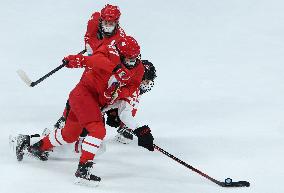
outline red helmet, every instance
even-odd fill
[[[118,6],[115,6],[108,4],[101,10],[101,16],[102,20],[109,21],[118,21],[120,17],[121,13]]]
[[[120,54],[121,55],[126,58],[137,58],[140,54],[140,47],[136,40],[132,37],[130,36],[126,36],[118,40],[118,41],[116,45],[118,50]]]

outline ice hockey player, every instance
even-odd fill
[[[150,61],[146,60],[141,60],[144,67],[144,73],[142,81],[139,88],[129,97],[125,99],[121,99],[116,101],[115,103],[104,108],[102,113],[107,115],[106,124],[110,126],[119,129],[117,130],[118,134],[115,137],[117,141],[121,143],[126,144],[130,143],[133,139],[133,135],[131,131],[139,127],[139,123],[136,121],[135,116],[138,109],[139,104],[141,96],[145,93],[150,91],[154,85],[154,81],[157,76],[156,73],[156,69],[154,65]],[[55,123],[54,129],[61,129],[64,127],[66,119],[68,115],[71,108],[68,102],[67,102],[64,113],[60,119]],[[76,153],[81,153],[82,142],[88,133],[85,128],[83,130],[73,147],[73,151]],[[52,131],[48,129],[44,129],[43,135],[47,135]],[[101,150],[103,153],[105,146]],[[38,133],[34,135],[40,136]]]
[[[118,128],[118,133],[115,137],[117,141],[124,144],[128,144],[133,140],[133,136],[132,131],[141,126],[136,120],[135,117],[138,107],[141,96],[143,94],[150,91],[154,85],[154,80],[156,77],[156,70],[153,64],[147,60],[141,60],[145,69],[142,81],[139,88],[134,92],[131,96],[124,99],[117,100],[114,104],[109,105],[102,110],[102,112],[107,114],[106,124],[112,127]],[[84,128],[83,131],[78,139],[74,145],[74,152],[79,153],[81,152],[82,145],[82,141],[83,141],[88,132]],[[59,121],[61,124],[58,123],[57,125],[65,125],[64,120],[67,119],[63,116]],[[68,113],[68,110],[65,115],[65,117]],[[105,147],[104,147],[101,152],[103,152]]]
[[[87,26],[87,30],[84,37],[85,44],[85,48],[89,56],[91,56],[97,49],[103,45],[110,45],[112,41],[117,41],[126,36],[124,30],[120,27],[119,22],[120,17],[121,13],[119,7],[114,5],[107,4],[101,11],[102,12],[94,12],[91,17],[91,18],[88,22]],[[64,125],[65,120],[64,116],[69,106],[69,101],[67,101],[66,104],[66,108],[64,111],[63,115],[57,122],[55,126],[58,127],[63,123]],[[89,67],[85,67],[85,69],[83,75],[90,69]]]
[[[92,55],[96,49],[98,49],[102,44],[106,45],[110,43],[111,41],[116,40],[116,41],[125,36],[125,34],[124,30],[120,27],[119,22],[120,17],[121,13],[119,8],[120,7],[108,4],[100,11],[102,12],[97,12],[93,13],[87,25],[87,30],[84,37],[86,51],[87,51],[88,55]]]
[[[107,115],[106,124],[112,127],[118,128],[116,138],[117,141],[124,144],[128,144],[132,139],[133,141],[133,136],[131,131],[135,128],[139,128],[139,125],[135,119],[136,112],[137,112],[140,99],[142,94],[150,91],[154,85],[154,81],[157,76],[155,67],[150,61],[146,60],[141,60],[144,67],[144,73],[142,81],[139,88],[129,97],[125,99],[117,100],[115,103],[104,108],[102,113]],[[63,115],[55,124],[55,129],[60,129],[64,127],[65,123],[66,117],[69,114],[70,108],[68,101]],[[75,144],[74,151],[79,154],[80,152],[82,141],[87,134],[87,132],[84,128],[78,140]],[[45,130],[45,134],[50,132],[50,130]]]
[[[119,21],[121,14],[119,7],[114,5],[107,4],[100,12],[94,12],[88,22],[87,26],[87,30],[84,37],[85,43],[85,49],[90,57],[96,49],[103,45],[109,45],[113,41],[117,41],[122,38],[126,36],[125,31],[119,26]],[[63,113],[63,117],[62,115],[55,125],[56,128],[62,127],[65,123],[65,118],[67,110],[69,107],[69,101],[66,102],[66,107]],[[83,74],[90,70],[89,68],[85,68],[85,70]],[[84,129],[83,134],[86,133]],[[45,133],[48,132],[46,129]]]
[[[88,134],[84,140],[82,146],[82,151],[77,170],[75,174],[77,181],[76,183],[82,184],[97,185],[101,178],[91,173],[93,165],[93,160],[99,147],[105,136],[106,132],[101,114],[101,108],[112,104],[117,100],[129,97],[140,85],[144,72],[144,68],[142,63],[139,58],[140,54],[140,47],[134,38],[126,36],[117,42],[113,42],[107,46],[103,46],[96,50],[92,56],[70,55],[64,58],[68,68],[89,67],[91,70],[84,74],[79,82],[69,95],[69,100],[71,108],[65,124],[64,128],[60,130],[56,130],[45,137],[35,144],[30,145],[28,136],[18,136],[16,150],[17,159],[21,161],[26,153],[44,161],[47,160],[46,151],[55,147],[74,142],[77,140],[82,131],[82,128],[86,128]],[[153,143],[154,139],[148,126],[143,126],[133,130],[138,139],[138,145],[152,151],[154,150]]]
[[[107,116],[106,123],[110,126],[118,128],[118,133],[116,136],[117,141],[125,144],[129,143],[133,138],[132,132],[128,132],[140,126],[138,122],[135,119],[136,112],[137,112],[140,99],[143,94],[150,91],[154,85],[154,80],[156,77],[156,70],[153,64],[147,60],[142,60],[145,70],[145,72],[139,89],[138,89],[129,97],[125,99],[120,100],[113,104],[106,107],[104,111],[106,112]]]

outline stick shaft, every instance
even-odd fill
[[[44,80],[48,77],[50,76],[62,68],[67,64],[65,63],[62,64],[45,75],[37,80],[33,82],[32,82],[30,86],[33,87],[38,84]]]
[[[154,144],[154,148],[160,152],[174,160],[182,165],[204,177],[213,182],[219,185],[223,184],[219,181],[213,178],[199,170],[190,165],[176,157],[163,149],[158,146]]]
[[[33,87],[35,86],[50,76],[62,68],[65,67],[66,63],[63,62],[62,64],[51,71],[42,77],[37,80],[33,82],[32,82],[30,86]],[[87,51],[85,49],[80,52],[77,54],[83,54]]]

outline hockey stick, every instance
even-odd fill
[[[28,86],[33,87],[35,86],[53,74],[65,66],[67,63],[63,61],[63,63],[59,66],[54,69],[42,77],[37,80],[33,82],[22,69],[17,70],[17,73],[19,76]],[[78,53],[79,54],[83,54],[87,51],[85,49]]]
[[[233,182],[231,178],[226,178],[224,183],[213,178],[199,170],[188,164],[176,157],[164,150],[158,146],[154,144],[154,148],[158,151],[171,158],[176,161],[182,165],[204,177],[216,184],[222,187],[249,187],[250,185],[250,183],[246,181],[243,181]]]
[[[247,181],[241,181],[233,182],[231,178],[226,178],[224,182],[222,182],[213,178],[201,171],[197,169],[183,161],[166,151],[160,147],[154,144],[153,143],[154,149],[155,149],[160,152],[177,162],[184,166],[188,168],[209,180],[218,185],[222,187],[249,187],[250,185],[251,184]],[[126,132],[135,136],[136,136],[133,131],[126,130]]]

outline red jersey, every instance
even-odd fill
[[[108,87],[108,82],[112,75],[113,75],[113,71],[117,65],[121,63],[120,57],[114,45],[115,41],[107,46],[102,46],[98,49],[95,52],[92,56],[85,57],[85,64],[91,69],[82,75],[82,79],[79,81],[98,97],[100,107],[106,104],[104,93]],[[144,72],[144,68],[142,62],[141,61],[135,68],[131,69],[126,69],[124,65],[121,66],[129,73],[130,78],[126,81],[125,85],[120,88],[118,99],[126,98],[132,95],[139,87],[143,77]]]
[[[87,30],[84,37],[86,46],[87,46],[87,44],[91,47],[92,51],[93,52],[94,52],[102,45],[106,45],[110,43],[111,41],[120,39],[120,38],[125,36],[125,33],[123,29],[118,25],[116,29],[115,30],[113,35],[108,37],[109,36],[103,36],[102,32],[100,28],[100,13],[98,12],[96,12],[92,14],[91,18],[88,22],[87,26]],[[91,55],[94,53],[89,53],[87,54]]]

